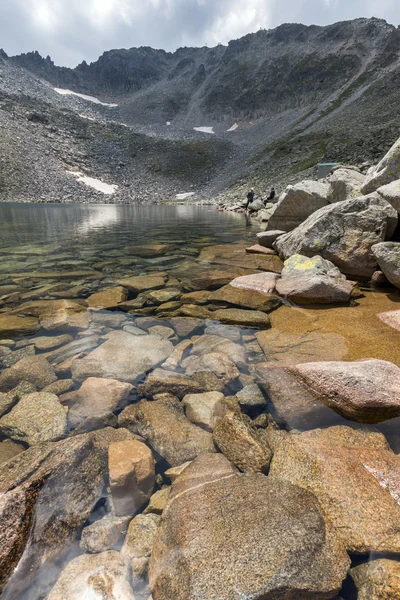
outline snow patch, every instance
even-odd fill
[[[168,120],[166,123],[167,126],[170,126],[171,124],[170,120],[169,122]]]
[[[80,114],[79,113],[79,117],[92,121],[96,121],[96,119],[92,117],[86,115]]]
[[[228,130],[225,131],[227,132],[232,132],[236,130],[239,126],[236,122],[235,124],[231,126]]]
[[[109,107],[117,107],[118,105],[119,104],[111,103],[105,103],[101,102],[98,98],[91,96],[78,93],[75,92],[67,89],[58,88],[54,88],[55,92],[61,95],[72,95],[93,103],[104,106]]]
[[[190,197],[194,196],[195,194],[194,192],[191,192],[187,193],[182,193],[176,194],[176,199],[181,200],[183,200]]]
[[[67,171],[67,173],[75,177],[77,181],[82,183],[99,191],[109,195],[114,194],[118,187],[117,185],[113,185],[105,183],[100,180],[90,177],[86,176],[78,171]]]
[[[204,133],[212,134],[216,133],[213,131],[213,127],[201,126],[203,127],[194,127],[193,129],[196,131]]]

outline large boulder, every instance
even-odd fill
[[[398,213],[400,213],[400,179],[392,182],[379,188],[375,191],[393,206]]]
[[[357,589],[357,600],[400,600],[400,561],[383,558],[379,558],[375,560],[371,560],[356,567],[350,570],[350,575]]]
[[[400,552],[400,457],[394,454],[382,434],[340,426],[319,429],[299,434],[290,434],[273,449],[274,453],[270,467],[269,478],[273,481],[286,481],[310,491],[316,496],[323,511],[337,530],[346,547],[350,552],[365,554],[376,552],[383,553]]]
[[[127,407],[121,414],[119,418],[119,425],[128,429],[134,433],[141,435],[149,444],[159,454],[172,466],[178,466],[185,462],[192,460],[202,453],[215,452],[215,448],[212,439],[212,435],[193,424],[187,419],[184,413],[184,407],[182,403],[172,398],[167,398],[162,400],[150,401],[141,401],[137,404]]]
[[[153,456],[151,450],[142,442],[135,440],[126,440],[113,443],[109,446],[108,453],[109,477],[114,509],[117,516],[133,515],[138,513],[143,506],[150,498],[154,489],[155,479],[155,465]]]
[[[397,213],[393,207],[376,193],[372,195],[325,206],[310,216],[305,222],[289,233],[278,238],[274,245],[280,256],[286,259],[295,254],[299,254],[310,257],[318,255],[331,261],[345,274],[361,277],[370,278],[376,269],[377,263],[371,249],[373,245],[390,238],[394,232],[397,224]]]
[[[115,411],[128,399],[129,395],[134,388],[131,384],[112,379],[104,378],[94,378],[90,377],[84,381],[82,385],[78,390],[61,395],[60,400],[61,402],[70,406],[68,414],[68,420],[71,427],[75,428],[86,419],[96,417],[103,416]]]
[[[380,162],[375,166],[371,167],[368,172],[365,180],[361,188],[361,192],[364,194],[368,194],[387,184],[400,178],[400,139],[395,142],[395,143]]]
[[[88,377],[107,377],[131,383],[162,362],[173,352],[173,344],[154,335],[140,336],[135,336],[123,331],[114,331],[109,334],[107,341],[83,358],[74,360],[72,364],[72,375],[74,380],[82,381]]]
[[[24,591],[41,571],[47,580],[54,580],[57,571],[54,567],[58,557],[73,545],[80,531],[103,493],[103,472],[106,466],[104,450],[94,444],[90,435],[82,435],[56,443],[47,443],[31,448],[0,466],[0,491],[1,503],[0,518],[1,546],[0,577],[0,592],[9,578],[2,597],[6,600],[24,596]]]
[[[281,279],[277,280],[276,289],[281,296],[299,304],[310,304],[314,303],[323,304],[341,303],[349,301],[352,292],[353,286],[333,263],[318,256],[310,258],[296,254],[285,261]]]
[[[297,487],[272,481],[260,474],[238,475],[221,455],[200,457],[184,470],[174,484],[153,549],[150,562],[150,580],[154,600],[182,600],[234,598],[297,600],[303,598],[321,600],[333,598],[340,588],[349,564],[349,559],[328,522],[325,522],[317,502],[313,495]]]
[[[270,230],[272,231],[268,231],[257,233],[257,238],[258,244],[266,248],[273,248],[273,244],[279,236],[284,234],[286,232],[282,230]]]
[[[47,386],[55,382],[57,379],[54,369],[44,357],[40,356],[29,356],[22,359],[9,368],[4,370],[0,375],[0,392],[8,392],[20,384],[20,382],[24,381],[34,385],[37,390],[41,390]]]
[[[400,416],[400,368],[389,362],[373,359],[354,362],[321,362],[300,364],[292,369],[315,394],[317,398],[346,418],[363,423],[376,423]]]
[[[311,180],[306,180],[294,185],[289,185],[280,197],[275,210],[268,221],[267,230],[279,230],[288,232],[294,229],[309,217],[314,212],[328,204],[329,185]]]
[[[400,243],[392,242],[383,242],[373,246],[372,251],[378,263],[380,268],[390,283],[394,285],[398,288],[400,288]]]
[[[353,169],[339,168],[334,171],[328,178],[328,182],[330,186],[328,194],[328,201],[332,203],[340,202],[361,196],[361,187],[365,180],[365,175]]]
[[[24,395],[12,410],[0,419],[0,435],[32,445],[38,444],[42,442],[51,441],[59,439],[67,432],[67,409],[61,405],[58,397],[54,394],[41,392]]]
[[[134,595],[130,584],[129,567],[121,554],[115,551],[109,551],[103,553],[92,555],[85,554],[74,559],[66,566],[56,584],[51,591],[46,600],[82,600],[86,598],[114,600],[134,600]]]

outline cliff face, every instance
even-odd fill
[[[321,161],[361,162],[376,160],[399,136],[400,122],[400,30],[380,19],[358,19],[325,27],[286,24],[270,31],[263,30],[214,48],[182,48],[172,53],[147,47],[108,51],[92,64],[83,63],[74,69],[57,67],[49,57],[43,59],[36,51],[11,58],[0,52],[0,60],[7,72],[0,81],[0,109],[14,110],[14,127],[29,98],[40,102],[50,128],[59,118],[63,107],[97,122],[104,143],[94,136],[85,141],[82,152],[92,158],[94,144],[99,145],[94,154],[108,165],[107,152],[112,139],[115,146],[113,153],[123,165],[118,172],[130,186],[132,178],[149,188],[149,180],[158,172],[170,182],[174,172],[173,190],[182,191],[187,172],[191,173],[191,185],[209,197],[240,179],[239,192],[251,181],[260,187],[286,182]],[[112,111],[77,100],[75,104],[69,97],[56,98],[53,87],[67,88],[76,92],[95,96],[106,102],[119,104]],[[162,148],[170,146],[162,140],[174,140],[174,169],[164,168]],[[125,151],[126,138],[134,134],[144,136],[133,156]],[[199,134],[192,129],[199,126],[213,127],[215,135]],[[80,133],[75,134],[70,132],[72,146],[77,135],[77,144],[83,145]],[[109,128],[112,121],[124,125],[117,130]],[[208,157],[218,156],[213,168],[204,151]],[[154,153],[154,140],[158,140],[159,152]],[[148,148],[154,155],[148,157],[142,148]],[[197,151],[197,140],[202,142],[201,151]],[[233,132],[228,132],[233,124],[239,125]],[[192,152],[185,153],[188,143]],[[149,176],[143,179],[143,168]]]

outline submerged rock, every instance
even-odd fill
[[[274,481],[286,481],[312,492],[317,498],[322,509],[335,528],[350,552],[364,554],[376,552],[400,552],[400,457],[393,453],[382,434],[341,426],[311,431],[300,434],[291,434],[275,448],[270,468],[269,478]]]
[[[318,256],[311,258],[295,254],[285,261],[282,273],[282,278],[277,281],[276,288],[277,292],[282,296],[299,304],[319,303],[324,304],[349,302],[354,285],[347,281],[345,276],[341,274],[339,270],[333,263]]]
[[[400,288],[400,243],[392,242],[385,242],[374,245],[372,251],[381,269],[388,280],[391,283],[398,288]]]
[[[221,309],[217,310],[213,313],[213,317],[227,324],[240,325],[250,327],[265,328],[270,327],[270,321],[268,316],[264,313],[258,310],[251,310],[235,309]]]
[[[400,310],[394,310],[396,311],[391,311],[383,313],[381,313],[377,315],[379,319],[391,327],[400,331]]]
[[[119,517],[112,514],[109,514],[83,529],[80,543],[80,547],[85,551],[91,553],[100,553],[112,549],[115,545],[127,531],[130,520],[130,517]]]
[[[302,598],[321,600],[332,598],[339,590],[350,562],[329,523],[325,521],[313,495],[295,486],[274,482],[259,474],[238,475],[221,455],[199,457],[185,470],[174,484],[153,549],[150,562],[150,579],[154,600],[192,600],[197,599],[218,600],[222,598],[250,598],[257,600],[279,597],[283,600]]]
[[[127,290],[123,287],[119,286],[102,290],[90,296],[87,301],[89,307],[94,308],[98,308],[107,309],[116,308],[118,304],[123,302],[127,299],[128,295]]]
[[[363,423],[376,423],[400,416],[400,368],[390,362],[374,359],[353,362],[321,362],[300,364],[292,369],[317,396],[320,400],[346,418]]]
[[[200,394],[188,394],[183,398],[183,402],[185,409],[186,417],[193,423],[208,431],[212,432],[222,417],[224,417],[228,411],[228,407],[225,401],[225,396],[219,392],[208,392]]]
[[[67,432],[67,409],[61,405],[57,395],[41,392],[24,395],[16,406],[7,414],[0,419],[0,434],[6,437],[32,445],[38,444],[42,442],[56,440],[62,437]]]
[[[167,278],[163,276],[153,275],[144,275],[140,276],[135,276],[124,279],[118,280],[117,279],[116,283],[134,293],[138,293],[149,290],[154,290],[158,289],[163,288],[166,282]]]
[[[10,440],[7,440],[0,442],[0,465],[6,462],[12,458],[25,451],[25,447]]]
[[[30,335],[35,333],[39,328],[39,323],[37,317],[25,316],[19,316],[8,313],[0,314],[0,337],[12,338],[21,335]]]
[[[138,515],[131,521],[125,541],[120,554],[131,563],[132,581],[134,588],[143,586],[147,582],[148,568],[150,557],[158,529],[160,522],[160,515],[150,514],[146,515]]]
[[[157,336],[135,336],[123,331],[110,332],[107,341],[85,357],[81,359],[74,360],[72,364],[72,378],[77,381],[82,381],[88,377],[104,377],[116,379],[126,382],[133,382],[157,365],[163,362],[173,352],[173,345],[167,340],[162,340]]]
[[[213,302],[220,302],[251,309],[269,312],[280,306],[281,302],[279,298],[271,293],[258,290],[253,288],[235,285],[235,282],[246,278],[238,278],[228,285],[210,294],[209,300]],[[274,274],[270,274],[276,279],[278,277]]]
[[[377,194],[372,195],[325,206],[317,211],[294,230],[278,238],[274,245],[280,256],[286,259],[295,254],[299,254],[309,257],[319,255],[335,264],[343,273],[360,277],[370,278],[376,269],[376,260],[371,249],[373,245],[390,238],[396,228],[398,215],[392,206]]]
[[[215,452],[211,434],[194,425],[185,417],[183,405],[177,400],[168,400],[142,401],[125,409],[119,417],[119,425],[127,428],[134,433],[141,435],[149,444],[159,454],[172,466],[178,466],[195,458],[201,453]]]
[[[85,598],[100,598],[110,600],[135,600],[133,592],[130,585],[129,568],[122,556],[117,551],[110,551],[98,554],[79,556],[71,561],[63,571],[58,581],[51,591],[46,600],[81,600]]]
[[[17,386],[20,382],[24,381],[33,385],[39,390],[55,382],[57,378],[53,368],[44,357],[38,356],[24,358],[11,367],[3,371],[0,375],[0,391],[6,392],[11,390]]]
[[[350,576],[354,582],[358,591],[357,600],[400,600],[400,562],[393,560],[382,558],[381,559],[371,560],[350,570]]]
[[[115,512],[117,516],[133,515],[137,514],[143,506],[150,498],[153,491],[155,480],[155,469],[153,456],[151,450],[144,444],[136,440],[127,440],[113,443],[109,446],[108,453],[109,474],[111,490]]]

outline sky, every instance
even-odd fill
[[[323,25],[343,20],[373,16],[385,19],[396,26],[400,25],[400,0],[0,0],[0,46],[10,55],[37,50],[44,56],[50,55],[56,64],[73,67],[84,60],[92,62],[107,49],[146,46],[172,51],[181,46],[213,46],[264,28],[269,29],[286,22]]]

